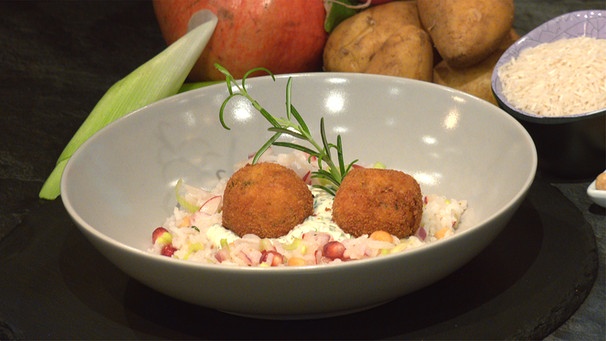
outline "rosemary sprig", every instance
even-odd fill
[[[242,77],[241,84],[237,82],[227,69],[218,64],[214,66],[225,76],[229,95],[223,102],[220,108],[219,116],[221,125],[226,129],[230,130],[224,119],[224,113],[230,100],[237,96],[241,96],[247,99],[252,105],[271,125],[267,130],[274,133],[260,148],[255,154],[252,163],[256,163],[262,154],[273,145],[302,151],[310,155],[310,159],[316,157],[318,165],[318,170],[312,173],[312,178],[327,180],[327,185],[319,184],[314,184],[313,187],[320,188],[334,196],[336,191],[345,177],[357,160],[355,160],[348,164],[344,163],[342,140],[338,134],[336,144],[328,142],[325,130],[324,119],[320,119],[320,129],[321,143],[317,142],[313,137],[305,121],[291,102],[292,92],[292,78],[288,78],[286,89],[286,118],[274,117],[256,100],[248,92],[246,86],[246,80],[254,72],[266,72],[275,82],[275,77],[271,71],[265,68],[255,68],[250,70]],[[298,143],[277,141],[284,134],[309,143],[311,148]],[[333,149],[336,153],[336,161],[333,157]]]

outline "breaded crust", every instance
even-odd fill
[[[366,234],[379,230],[384,230],[400,238],[404,238],[415,234],[419,227],[421,221],[423,205],[421,189],[417,181],[411,176],[400,171],[394,170],[366,168],[353,168],[342,182],[335,196],[333,207],[333,219],[344,231],[357,237]]]
[[[240,236],[247,234],[255,234],[262,238],[275,238],[287,234],[292,228],[301,223],[313,212],[313,197],[308,187],[297,175],[293,170],[275,163],[260,163],[253,165],[247,165],[234,173],[227,183],[223,199],[222,225]]]

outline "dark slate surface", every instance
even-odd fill
[[[38,191],[64,146],[98,100],[111,85],[164,48],[149,1],[80,2],[32,1],[10,2],[0,2],[0,241],[0,339],[76,339],[299,338],[518,339],[580,340],[605,340],[606,303],[604,267],[606,214],[604,209],[592,204],[584,193],[590,179],[564,180],[539,174],[528,197],[507,228],[484,252],[451,276],[427,288],[367,312],[324,320],[289,322],[262,321],[232,316],[180,302],[153,291],[123,274],[93,249],[72,223],[59,200],[48,202],[37,199]],[[516,1],[516,28],[521,35],[550,18],[572,10],[606,7],[606,1]]]

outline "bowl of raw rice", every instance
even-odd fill
[[[103,255],[134,279],[170,297],[232,314],[269,319],[303,319],[341,315],[375,307],[434,283],[460,268],[483,250],[503,230],[527,194],[535,176],[537,157],[533,141],[521,124],[498,107],[467,94],[435,84],[402,78],[361,74],[313,73],[250,78],[246,82],[247,92],[274,117],[289,118],[286,102],[296,108],[316,142],[326,140],[334,155],[339,148],[347,163],[358,160],[353,170],[346,175],[334,198],[320,187],[325,182],[309,174],[318,174],[319,159],[287,146],[296,137],[285,134],[255,164],[274,163],[291,170],[294,186],[273,187],[283,179],[279,175],[259,176],[264,182],[249,203],[229,212],[243,215],[244,226],[258,216],[288,215],[300,209],[296,200],[274,199],[268,204],[281,209],[252,214],[256,199],[279,198],[283,190],[303,186],[306,198],[313,198],[314,212],[284,235],[268,237],[249,232],[238,234],[225,226],[229,182],[241,171],[253,168],[250,157],[275,134],[266,120],[245,96],[233,96],[224,107],[222,121],[219,113],[229,94],[225,83],[189,91],[144,107],[107,126],[84,143],[71,158],[64,171],[61,186],[63,204],[80,230]],[[404,235],[349,232],[331,216],[340,191],[358,169],[371,170],[370,174],[393,174],[385,169],[410,176],[419,187],[417,206],[395,206],[376,204],[391,210],[414,210],[421,213],[416,229]],[[347,204],[353,207],[370,192],[361,189]],[[372,207],[362,205],[350,215],[368,215]],[[238,182],[246,189],[260,182]],[[383,192],[398,192],[402,187],[396,185]],[[369,221],[383,221],[379,213]],[[373,183],[375,175],[364,180]]]
[[[532,136],[538,151],[540,169],[559,177],[581,179],[594,177],[606,165],[606,53],[606,10],[587,10],[568,13],[557,17],[537,27],[514,43],[499,59],[492,74],[492,89],[499,106],[520,121]]]

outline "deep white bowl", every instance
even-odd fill
[[[190,184],[210,186],[217,181],[217,171],[230,172],[234,164],[256,150],[268,137],[267,124],[255,110],[242,99],[237,99],[226,118],[233,130],[228,131],[219,126],[218,109],[227,94],[226,85],[220,84],[177,95],[139,110],[113,123],[92,137],[73,155],[64,172],[61,186],[63,203],[76,224],[98,250],[127,274],[158,291],[185,301],[231,313],[264,318],[293,319],[337,315],[370,308],[429,285],[459,268],[485,248],[505,226],[525,196],[533,180],[537,164],[536,150],[531,138],[519,123],[499,108],[467,94],[431,83],[379,75],[318,73],[293,75],[293,103],[317,134],[320,117],[325,118],[329,140],[335,141],[336,132],[342,135],[346,159],[358,158],[364,162],[381,161],[390,167],[410,173],[418,179],[424,193],[442,194],[452,198],[468,200],[469,206],[458,232],[452,237],[405,253],[329,266],[278,268],[237,268],[201,264],[149,254],[150,233],[170,215],[175,204],[173,185],[181,177]],[[265,76],[247,80],[249,90],[274,116],[283,116],[287,76],[280,76],[274,81]]]
[[[549,20],[522,37],[506,50],[499,59],[492,73],[492,89],[499,106],[520,121],[532,136],[537,147],[539,159],[539,167],[543,170],[561,177],[572,178],[585,178],[590,177],[604,168],[606,161],[606,108],[588,112],[556,117],[547,117],[525,112],[513,105],[502,92],[502,85],[498,75],[499,68],[514,58],[518,57],[523,50],[534,47],[543,43],[548,43],[563,39],[583,36],[600,39],[606,39],[606,10],[583,10],[565,14]],[[536,75],[538,81],[542,75]]]

